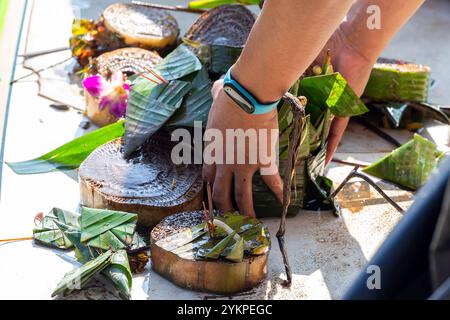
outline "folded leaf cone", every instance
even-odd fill
[[[424,184],[433,170],[435,169],[442,155],[437,149],[435,144],[419,135],[415,134],[413,139],[393,151],[389,154],[362,170],[366,173],[382,179],[388,180],[401,186],[415,190]]]

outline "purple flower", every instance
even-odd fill
[[[125,116],[130,89],[130,84],[125,81],[125,76],[119,71],[113,74],[110,81],[105,80],[101,75],[90,76],[83,81],[83,86],[91,96],[100,98],[99,109],[102,110],[108,108],[111,114],[116,117],[121,117]]]

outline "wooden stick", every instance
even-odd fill
[[[148,7],[152,8],[157,9],[172,11],[184,12],[188,13],[201,14],[205,12],[206,12],[206,10],[200,9],[192,9],[187,7],[179,6],[174,6],[166,5],[156,4],[140,1],[132,1],[132,4],[140,6]]]
[[[211,223],[214,219],[214,213],[212,197],[211,187],[210,182],[207,182],[207,194],[208,200],[209,212]]]
[[[23,241],[28,241],[33,240],[33,237],[27,237],[23,238],[19,238],[5,239],[0,239],[0,243],[10,242]]]

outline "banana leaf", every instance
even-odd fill
[[[199,249],[196,253],[196,259],[209,259],[216,260],[220,257],[222,253],[227,247],[230,242],[233,238],[236,233],[237,232],[233,232],[228,235],[211,248],[206,248],[204,247]]]
[[[402,61],[381,58],[374,66],[364,93],[365,97],[376,100],[391,101],[409,101],[422,102],[428,100],[428,93],[430,78],[430,67],[423,65],[418,65]]]
[[[202,65],[197,57],[188,47],[182,44],[173,51],[162,60],[155,68],[166,81],[168,81],[180,79],[201,69]]]
[[[232,245],[224,250],[223,255],[226,260],[237,263],[242,262],[244,257],[244,240],[242,237]]]
[[[192,9],[205,9],[214,8],[221,5],[228,4],[252,5],[258,5],[262,1],[260,0],[199,0],[197,1],[193,1],[189,2],[188,7]]]
[[[111,260],[111,264],[105,268],[102,272],[104,276],[111,280],[114,285],[122,298],[127,300],[131,298],[132,276],[129,264],[127,252],[124,250],[119,250],[112,255]]]
[[[106,143],[124,135],[124,120],[119,120],[118,122],[96,130],[73,140],[54,150],[35,159],[22,162],[6,162],[9,167],[17,174],[23,175],[45,173],[60,170],[70,170],[77,169],[84,160],[98,147]]]
[[[437,148],[435,144],[419,135],[415,134],[413,139],[393,151],[389,154],[364,169],[363,172],[394,183],[407,188],[415,190],[424,184],[431,173],[436,167],[443,154]]]
[[[172,117],[167,124],[168,128],[172,126],[177,127],[181,126],[186,127],[194,127],[194,121],[201,121],[205,127],[206,125],[210,109],[213,101],[211,93],[212,83],[208,75],[206,68],[202,68],[195,77],[192,82],[192,89],[185,98],[181,106]]]
[[[307,107],[312,106],[323,108],[329,108],[332,114],[339,117],[350,117],[360,115],[366,113],[368,110],[364,104],[353,91],[340,73],[334,73],[330,74],[303,78],[300,83],[300,94],[306,97],[308,101]],[[314,124],[316,117],[312,116],[312,121]]]
[[[124,156],[129,157],[135,151],[149,138],[157,131],[172,117],[176,110],[180,108],[183,98],[189,91],[191,87],[190,83],[185,81],[173,80],[166,84],[162,84],[158,85],[152,89],[149,96],[147,96],[132,88],[129,99],[126,117],[126,124],[124,146]]]
[[[209,233],[205,231],[205,222],[187,229],[166,238],[158,241],[158,245],[165,250],[181,256],[190,255],[199,260],[209,259],[215,260],[221,258],[225,259],[231,262],[241,262],[245,253],[249,255],[265,253],[270,246],[270,239],[266,226],[256,219],[230,212],[214,218],[223,222],[229,226],[233,231],[229,234],[219,227],[215,228],[214,238],[210,237]],[[241,238],[237,241],[233,238],[237,233]]]
[[[89,208],[83,207],[81,217],[81,242],[87,246],[103,250],[113,249],[114,250],[125,249],[131,245],[137,222],[137,215],[124,212]]]
[[[80,214],[57,208],[53,208],[44,218],[39,226],[33,230],[33,239],[39,243],[61,249],[69,249],[73,248],[73,241],[66,235],[65,230],[62,230],[61,226],[66,226],[66,229],[72,228],[79,229],[80,227]]]
[[[75,290],[80,290],[90,280],[97,274],[106,268],[111,262],[111,258],[113,254],[111,250],[108,251],[99,256],[83,265],[79,268],[68,272],[58,284],[56,288],[52,294],[52,298],[58,295],[66,295]]]

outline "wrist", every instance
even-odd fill
[[[263,71],[253,70],[249,69],[250,65],[241,63],[239,60],[231,67],[231,73],[232,77],[248,90],[259,102],[265,104],[270,103],[274,101],[280,100],[285,92],[282,90],[276,89],[276,84],[274,84],[268,73]]]

